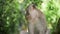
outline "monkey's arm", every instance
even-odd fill
[[[50,34],[50,29],[47,28],[47,23],[46,18],[44,14],[40,15],[40,18],[43,24],[44,26],[45,24],[46,30],[45,29],[46,33],[46,34]]]

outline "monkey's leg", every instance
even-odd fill
[[[47,29],[46,34],[50,34],[50,29]]]
[[[34,34],[34,24],[33,23],[29,23],[29,27],[28,25],[29,29],[28,27],[29,34]]]
[[[36,29],[38,28],[34,28],[34,34],[39,34],[39,30]]]
[[[44,26],[40,23],[37,23],[36,25],[37,31],[38,29],[39,34],[45,34],[45,27],[42,27]]]
[[[39,34],[47,34],[43,31],[40,31]]]
[[[46,28],[42,26],[41,25],[41,29],[38,30],[40,31],[39,34],[46,34]]]

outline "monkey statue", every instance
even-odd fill
[[[46,34],[47,30],[47,25],[45,16],[39,9],[38,10],[34,4],[30,4],[27,8],[26,11],[26,19],[28,22],[28,30],[29,34]],[[48,33],[47,32],[47,34],[48,34]]]

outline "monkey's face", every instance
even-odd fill
[[[34,4],[30,4],[27,8],[26,10],[27,10],[26,14],[28,11],[29,15],[31,11],[32,12],[35,8],[35,5]]]
[[[31,4],[28,8],[29,15],[30,14],[34,11],[34,9],[33,4],[32,6]]]
[[[34,9],[33,6],[31,6],[28,8],[29,12],[33,10]]]
[[[25,13],[29,15],[26,15],[30,18],[27,19],[31,18],[29,19],[34,18],[35,18],[37,13],[37,11],[35,9],[34,5],[32,4],[27,7],[27,12]]]

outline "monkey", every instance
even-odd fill
[[[36,8],[35,4],[30,4],[26,9],[26,19],[28,23],[28,30],[29,34],[46,34],[47,30],[46,32],[47,28],[47,25],[45,16],[42,11]]]

